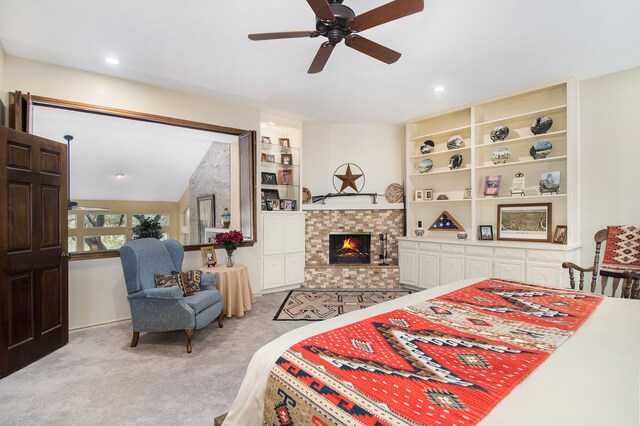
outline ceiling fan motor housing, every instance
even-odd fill
[[[350,8],[344,5],[342,5],[340,0],[340,4],[336,2],[329,5],[337,21],[334,23],[323,21],[317,18],[316,27],[317,31],[328,38],[330,43],[334,45],[340,42],[345,37],[351,33],[351,31],[347,29],[347,22],[355,16],[355,12]]]

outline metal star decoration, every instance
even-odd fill
[[[351,163],[347,163],[347,168],[345,174],[341,175],[335,174],[334,176],[342,181],[342,186],[339,192],[343,192],[348,187],[353,189],[354,191],[359,192],[359,189],[357,188],[356,181],[364,175],[362,174],[353,174],[351,167]],[[354,164],[354,166],[359,167]]]

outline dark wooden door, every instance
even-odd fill
[[[68,275],[66,195],[67,189],[67,149],[66,145],[4,127],[0,127],[0,347],[0,377],[4,377],[65,345],[68,341]]]

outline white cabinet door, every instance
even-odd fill
[[[417,274],[417,252],[413,251],[408,251],[400,250],[399,255],[400,281],[401,284],[418,285]]]
[[[529,283],[558,287],[558,288],[562,287],[562,268],[558,264],[540,263],[528,261],[527,264],[526,276]]]
[[[493,263],[491,258],[471,257],[466,257],[466,264],[467,278],[484,278],[491,277],[493,273],[492,263]]]
[[[498,278],[520,281],[525,281],[525,261],[515,260],[496,259],[494,262],[494,276]]]
[[[263,285],[265,289],[272,288],[284,285],[284,255],[275,255],[273,256],[265,256],[263,259]]]
[[[302,284],[304,281],[304,273],[305,257],[304,253],[294,253],[285,255],[284,265],[285,273],[285,277],[284,281],[285,285]]]
[[[263,245],[263,255],[280,254],[284,252],[284,229],[285,223],[282,216],[274,215],[263,215],[263,234],[264,238]]]
[[[433,287],[439,285],[439,256],[437,252],[419,252],[418,257],[418,285],[423,288]]]
[[[440,274],[440,284],[446,284],[455,281],[464,279],[465,273],[464,262],[464,256],[455,254],[441,253]]]
[[[304,252],[305,248],[305,218],[303,214],[290,215],[282,216],[284,232],[284,251],[287,253],[300,252]]]

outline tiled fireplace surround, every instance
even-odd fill
[[[306,236],[305,282],[303,287],[310,288],[402,288],[399,283],[398,250],[397,237],[402,236],[403,228],[403,209],[377,209],[375,210],[306,210]],[[353,265],[335,264],[329,264],[329,236],[330,232],[371,232],[371,263],[367,265],[357,264]],[[390,266],[379,266],[379,236],[381,234],[388,234],[388,255],[387,262]]]

